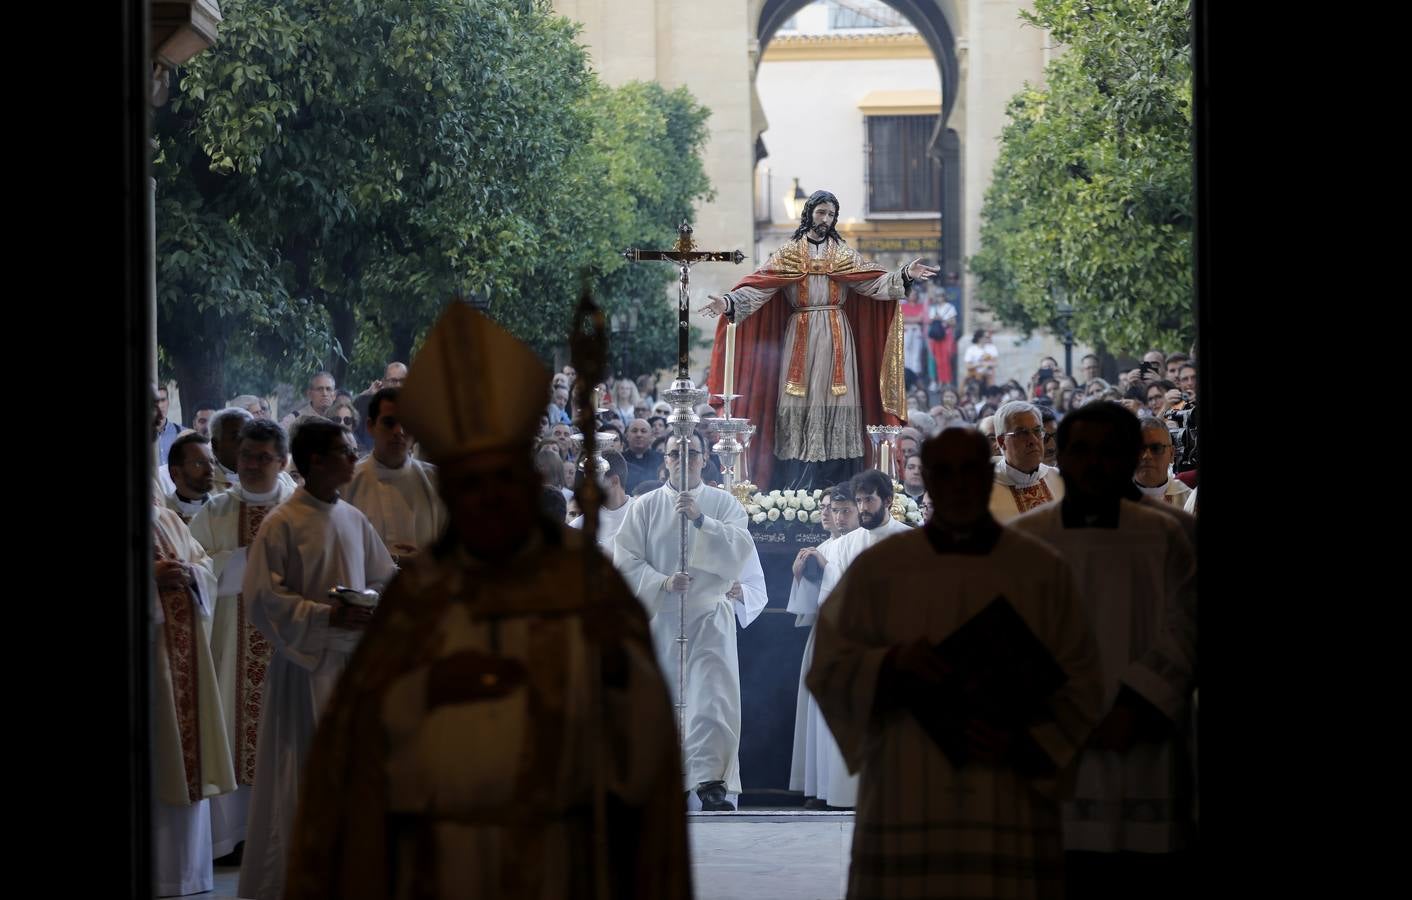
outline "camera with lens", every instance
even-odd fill
[[[1185,400],[1182,405],[1168,411],[1164,417],[1167,421],[1174,450],[1173,470],[1178,473],[1195,469],[1198,465],[1198,435],[1196,409],[1195,404]]]

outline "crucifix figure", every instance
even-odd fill
[[[678,380],[689,380],[689,277],[691,265],[698,262],[732,262],[738,264],[744,260],[744,254],[740,251],[698,251],[692,237],[693,229],[684,219],[678,228],[678,241],[671,250],[647,250],[629,249],[624,252],[625,258],[632,262],[645,261],[671,261],[677,263],[679,268],[679,288]]]
[[[708,396],[691,381],[689,369],[690,266],[701,261],[742,262],[745,255],[738,251],[702,251],[695,248],[690,225],[682,222],[677,243],[671,250],[627,250],[624,255],[630,261],[670,261],[679,267],[678,377],[662,396],[674,407],[667,420],[672,432],[666,454],[671,471],[668,484],[633,501],[615,540],[614,561],[650,614],[654,646],[665,669],[675,655],[678,674],[675,687],[678,724],[685,752],[685,788],[695,791],[706,811],[734,810],[728,795],[739,792],[739,673],[736,661],[734,608],[727,596],[755,549],[743,507],[730,493],[701,482],[706,447],[695,429],[700,420],[694,409]]]

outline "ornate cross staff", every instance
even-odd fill
[[[623,256],[631,262],[646,261],[670,261],[676,263],[679,269],[678,332],[678,377],[662,396],[674,406],[667,423],[678,440],[679,466],[679,490],[686,491],[688,483],[689,439],[700,420],[694,407],[707,399],[707,392],[696,387],[690,377],[689,344],[689,299],[690,267],[697,262],[732,262],[738,264],[746,258],[741,251],[699,251],[692,237],[693,229],[684,219],[678,228],[678,241],[671,250],[649,250],[627,249]],[[680,594],[680,628],[677,640],[679,651],[679,686],[677,708],[680,735],[685,738],[685,694],[684,675],[687,640],[685,632],[686,592]],[[681,515],[679,573],[685,574],[687,569],[688,520],[684,511]]]
[[[594,300],[589,277],[585,272],[580,300],[575,312],[570,340],[571,360],[578,377],[574,389],[579,409],[579,426],[584,439],[580,455],[591,463],[584,467],[581,483],[576,492],[584,518],[584,591],[589,605],[599,602],[602,587],[600,581],[601,563],[597,544],[598,516],[603,500],[603,491],[592,463],[597,450],[595,413],[591,386],[607,371],[607,329],[603,311]],[[602,671],[598,645],[594,640],[586,644],[589,661],[590,751],[593,776],[594,900],[609,900],[605,768],[603,727],[606,709],[602,695]]]

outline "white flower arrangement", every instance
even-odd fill
[[[775,508],[775,498],[768,496],[761,496],[758,501],[758,506],[762,509],[767,511]]]
[[[783,516],[786,521],[794,521],[798,514],[794,508],[786,507],[783,511]]]
[[[792,489],[788,489],[783,492],[783,496],[787,498],[792,498],[796,496],[796,491]]]
[[[817,501],[822,499],[823,493],[823,489],[817,489],[813,491],[813,498]]]
[[[822,520],[822,512],[819,510],[815,510],[809,514],[809,521],[814,524],[820,524]]]
[[[752,520],[755,524],[764,524],[767,520],[767,514],[763,512],[754,513]]]
[[[805,496],[800,502],[801,508],[806,511],[812,511],[816,509],[818,505],[813,497],[809,496]]]
[[[797,510],[801,508],[802,500],[797,497],[790,497],[785,499],[786,505],[791,509]]]
[[[775,508],[770,508],[767,512],[768,520],[772,522],[778,520],[781,514],[780,510]]]
[[[890,511],[893,518],[899,521],[915,524],[921,524],[921,514],[915,500],[901,491],[900,487],[894,494],[892,506]]]
[[[752,503],[746,505],[745,509],[748,515],[752,517],[752,518],[762,512],[761,506]]]

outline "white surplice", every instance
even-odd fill
[[[301,488],[267,516],[250,550],[241,593],[250,620],[275,647],[266,677],[258,740],[255,780],[238,894],[253,900],[279,900],[283,890],[286,856],[299,795],[302,765],[322,711],[362,633],[330,626],[329,589],[338,586],[382,592],[397,570],[379,535],[359,509],[339,499],[327,504]]]
[[[685,597],[684,629],[687,637],[685,675],[686,734],[682,737],[686,759],[685,787],[689,790],[707,781],[725,781],[728,793],[739,793],[740,690],[734,608],[726,595],[755,552],[744,507],[728,492],[705,484],[689,490],[704,516],[702,527],[687,524],[687,571],[693,578]],[[655,647],[675,703],[680,693],[678,635],[683,626],[681,595],[666,590],[680,563],[680,516],[675,510],[678,493],[669,483],[636,499],[615,539],[614,564],[648,612]]]
[[[370,455],[357,464],[353,480],[341,493],[345,500],[362,511],[389,549],[400,543],[424,550],[432,546],[441,536],[447,526],[448,514],[436,488],[436,470],[433,465],[409,457],[402,467],[394,469],[383,465]]]
[[[1116,527],[1064,527],[1061,503],[1041,509],[1015,520],[1014,526],[1054,547],[1072,567],[1097,641],[1103,673],[1103,714],[1108,714],[1122,685],[1152,685],[1153,658],[1177,634],[1194,625],[1194,612],[1195,556],[1176,519],[1141,503],[1121,500]],[[1179,737],[1161,742],[1139,742],[1127,754],[1089,748],[1080,756],[1074,798],[1064,806],[1065,850],[1159,853],[1183,849],[1186,802],[1181,786],[1184,770]],[[1168,701],[1154,704],[1181,730],[1187,721],[1190,684],[1178,685],[1192,675],[1188,672],[1165,672],[1174,681],[1163,690]]]

